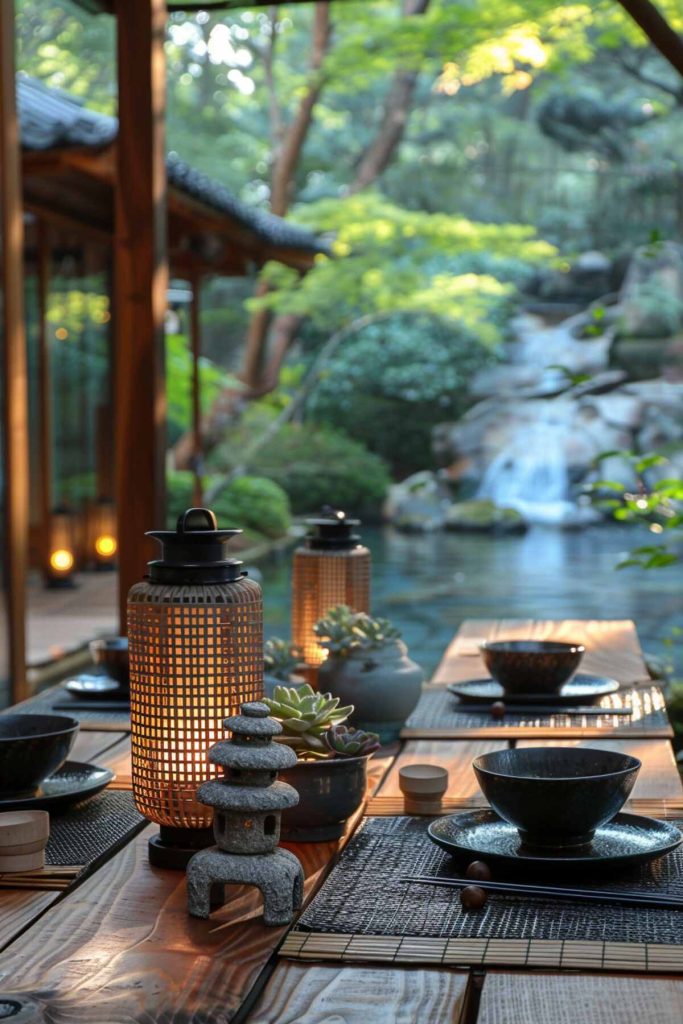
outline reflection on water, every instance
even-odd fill
[[[373,553],[373,613],[389,617],[400,627],[413,657],[431,673],[460,622],[467,618],[631,618],[636,621],[643,647],[649,652],[662,654],[661,640],[681,621],[680,569],[615,571],[615,565],[634,545],[653,542],[651,535],[615,526],[598,526],[573,533],[537,526],[521,536],[501,537],[445,533],[406,535],[390,529],[363,529],[363,538]],[[265,594],[266,635],[289,636],[290,554],[260,566]]]

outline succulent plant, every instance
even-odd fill
[[[341,656],[346,656],[352,652],[376,650],[392,643],[401,636],[401,632],[386,619],[374,618],[363,612],[353,612],[347,605],[338,605],[331,609],[326,616],[315,623],[313,630],[320,642],[329,652]]]
[[[340,724],[329,728],[324,734],[324,741],[334,757],[348,758],[369,755],[380,747],[379,734]]]
[[[268,640],[264,646],[264,668],[269,675],[284,682],[288,682],[291,676],[305,659],[301,648],[283,639],[275,637]]]
[[[324,734],[331,728],[346,720],[353,710],[353,706],[339,707],[339,698],[333,697],[331,693],[316,693],[307,683],[296,687],[275,686],[272,698],[265,697],[264,701],[268,706],[272,716],[280,722],[283,727],[283,734],[279,739],[295,749],[300,757],[324,757],[329,755],[329,747],[325,745]]]

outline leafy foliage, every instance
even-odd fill
[[[263,702],[268,705],[271,715],[282,724],[283,730],[281,740],[296,750],[300,759],[319,758],[329,756],[330,751],[324,740],[324,734],[332,727],[345,721],[353,711],[353,705],[339,707],[339,698],[333,697],[331,693],[316,693],[307,683],[296,687],[275,686],[272,698],[265,697]]]
[[[377,516],[390,483],[389,473],[383,460],[369,451],[359,442],[328,428],[292,424],[284,426],[270,442],[255,455],[249,466],[250,472],[274,481],[288,494],[293,514],[306,514],[328,504],[365,517]],[[217,468],[230,469],[237,464],[242,448],[256,432],[260,432],[273,414],[258,403],[260,408],[251,409],[238,429],[230,433],[226,444],[216,454],[212,464]]]
[[[370,755],[380,747],[379,734],[343,725],[333,726],[324,733],[324,741],[334,757],[350,758]]]
[[[271,480],[254,476],[242,476],[232,480],[211,504],[221,526],[240,528],[263,537],[278,538],[286,534],[291,522],[289,503],[286,493],[278,484]],[[174,527],[178,516],[187,508],[193,505],[194,478],[192,473],[175,471],[167,475],[167,491],[168,523],[170,528]]]
[[[339,656],[347,656],[352,653],[376,650],[388,645],[400,638],[401,632],[386,619],[373,617],[363,612],[353,612],[351,608],[345,605],[336,605],[324,617],[314,624],[313,630],[323,646],[332,654]]]

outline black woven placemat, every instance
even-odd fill
[[[602,716],[586,716],[567,712],[550,715],[507,714],[501,719],[493,719],[489,713],[467,711],[467,704],[461,703],[447,688],[429,687],[424,690],[416,707],[405,724],[405,731],[419,731],[427,737],[431,731],[442,734],[450,730],[461,733],[468,730],[513,731],[517,729],[598,729],[606,733],[628,736],[629,733],[664,732],[668,730],[669,723],[662,692],[655,684],[642,687],[627,688],[601,699],[597,706],[608,708],[633,707],[633,715],[626,717]]]
[[[147,821],[135,807],[131,793],[127,791],[105,791],[59,814],[50,814],[50,836],[46,849],[46,863],[51,866],[78,865],[85,871],[92,871],[121,847],[146,825]]]
[[[458,874],[451,857],[430,841],[424,819],[403,817],[365,818],[321,888],[298,922],[297,930],[346,935],[430,938],[477,938],[683,944],[683,911],[585,904],[503,896],[490,894],[484,908],[476,913],[463,911],[457,891],[436,886],[401,882],[401,876],[422,874],[450,877]],[[614,873],[593,882],[581,875],[581,887],[625,888],[683,896],[683,852],[679,849],[648,866]]]
[[[4,710],[1,714],[15,713],[20,714],[58,714],[72,717],[81,723],[84,730],[130,731],[130,714],[128,710],[105,710],[93,702],[92,707],[85,709],[79,706],[83,701],[79,699],[77,706],[72,708],[70,704],[71,696],[63,687],[55,687],[44,691],[29,699]]]

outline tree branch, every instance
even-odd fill
[[[631,63],[623,54],[617,53],[617,60],[625,72],[646,86],[652,87],[664,92],[674,98],[679,105],[683,105],[683,84],[678,88],[668,83],[655,78],[643,71],[641,66],[637,66]]]
[[[683,77],[683,39],[669,24],[655,5],[651,0],[618,0],[622,7],[638,25],[653,45],[659,52],[679,74]]]

